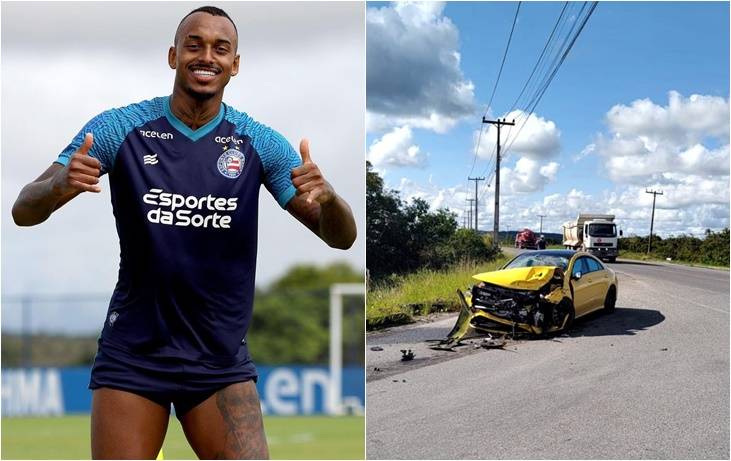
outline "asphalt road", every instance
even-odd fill
[[[371,334],[367,338],[367,459],[642,459],[729,459],[729,272],[662,264],[653,265],[623,261],[610,265],[619,275],[619,294],[616,312],[581,318],[570,332],[550,340],[527,340],[509,343],[506,348],[489,350],[468,346],[454,352],[429,350],[424,340],[444,337],[454,323],[455,315],[435,317],[414,325]],[[400,361],[402,348],[416,353],[413,361]]]

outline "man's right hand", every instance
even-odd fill
[[[24,187],[13,205],[12,214],[15,223],[20,226],[31,226],[45,221],[53,212],[84,191],[100,193],[99,177],[101,172],[101,164],[99,160],[90,156],[89,152],[93,143],[93,137],[92,133],[87,133],[81,146],[70,158],[68,164],[64,166],[57,162],[52,163],[50,167],[35,180]]]
[[[99,160],[90,156],[89,153],[93,143],[93,134],[87,133],[82,144],[70,158],[68,165],[61,170],[60,174],[55,175],[53,181],[53,191],[61,196],[76,192],[93,192],[97,193],[101,192],[101,187],[99,184],[99,177],[101,173],[101,164]]]

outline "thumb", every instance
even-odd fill
[[[303,138],[300,143],[299,149],[304,164],[305,163],[312,163],[312,161],[310,157],[309,148],[309,141],[305,138]]]
[[[82,144],[78,150],[79,153],[83,155],[88,155],[88,153],[92,146],[93,142],[93,134],[91,133],[86,133],[84,140]]]

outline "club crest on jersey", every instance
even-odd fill
[[[230,178],[235,178],[239,177],[243,169],[245,162],[244,154],[238,150],[234,149],[228,149],[218,158],[217,166],[220,173],[224,176]]]

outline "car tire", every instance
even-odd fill
[[[607,261],[610,263],[615,263],[616,261],[616,257],[612,257],[607,259]]]
[[[605,298],[604,305],[604,312],[610,313],[615,311],[616,301],[616,289],[614,286],[610,286],[610,287]]]

